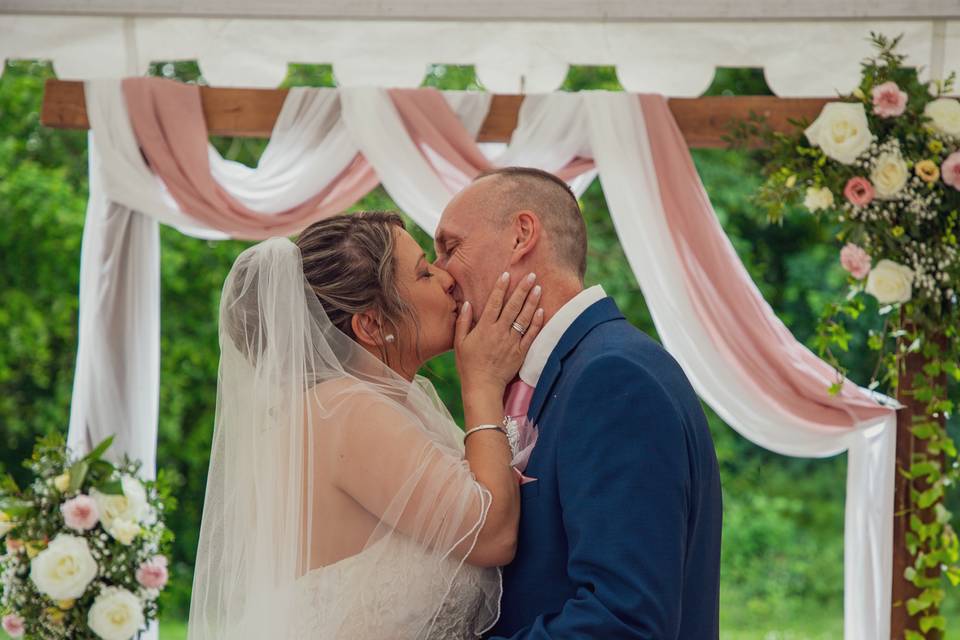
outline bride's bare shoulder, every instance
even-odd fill
[[[307,396],[308,404],[327,413],[343,414],[348,412],[361,411],[373,413],[386,413],[390,415],[406,415],[407,411],[400,402],[395,401],[390,395],[373,384],[350,376],[343,376],[323,381],[313,386]]]

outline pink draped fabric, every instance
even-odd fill
[[[491,169],[492,165],[483,154],[447,103],[440,92],[434,89],[391,89],[389,94],[413,142],[423,151],[424,147],[429,148],[471,180],[480,173]]]
[[[892,408],[881,406],[853,382],[845,384],[839,396],[831,396],[826,389],[836,376],[832,368],[795,339],[765,301],[744,267],[720,225],[691,158],[687,145],[662,95],[640,95],[640,99],[668,227],[683,265],[685,279],[694,308],[716,347],[724,353],[725,359],[770,400],[792,415],[821,424],[855,424],[892,412]]]
[[[451,110],[440,92],[431,88],[421,89],[391,89],[389,94],[411,138],[434,168],[455,192],[481,173],[495,168],[478,147],[476,142],[461,124],[455,113]],[[569,181],[595,167],[591,158],[578,157],[556,172],[557,177]],[[466,177],[466,181],[446,176],[426,150],[430,151]]]
[[[255,240],[296,233],[314,221],[343,211],[375,187],[379,180],[368,162],[359,154],[342,173],[301,204],[276,214],[253,211],[228,193],[212,176],[207,153],[208,136],[199,87],[157,78],[131,78],[123,80],[123,89],[133,129],[143,153],[153,172],[158,175],[182,210],[201,223],[237,238]],[[482,172],[494,169],[440,93],[433,89],[394,89],[389,94],[408,133],[429,164],[453,194]],[[594,167],[591,159],[577,158],[557,173],[564,179],[571,179]]]
[[[258,240],[274,236],[295,234],[315,221],[343,211],[375,187],[378,181],[374,171],[359,154],[339,176],[306,201],[288,210],[271,214],[251,210],[229,194],[211,175],[207,149],[208,135],[198,86],[155,78],[131,78],[123,80],[123,88],[133,129],[143,153],[152,170],[162,179],[171,195],[183,211],[204,224],[239,239]]]

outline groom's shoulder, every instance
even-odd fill
[[[569,355],[570,365],[575,363],[586,365],[599,359],[604,360],[608,359],[623,360],[645,369],[678,366],[675,360],[656,340],[621,316],[595,326]]]

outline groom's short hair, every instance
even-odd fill
[[[549,236],[558,260],[566,264],[583,280],[586,270],[587,235],[578,200],[566,182],[549,172],[527,167],[506,167],[482,173],[475,180],[491,179],[493,192],[489,192],[492,220],[497,223],[504,222],[509,214],[523,210],[529,210],[535,212]]]

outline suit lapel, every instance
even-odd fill
[[[624,318],[612,298],[606,297],[596,302],[586,309],[570,326],[563,334],[547,361],[542,372],[532,398],[528,411],[528,417],[531,422],[536,424],[543,410],[547,400],[562,371],[562,365],[565,358],[591,330],[601,323]]]

